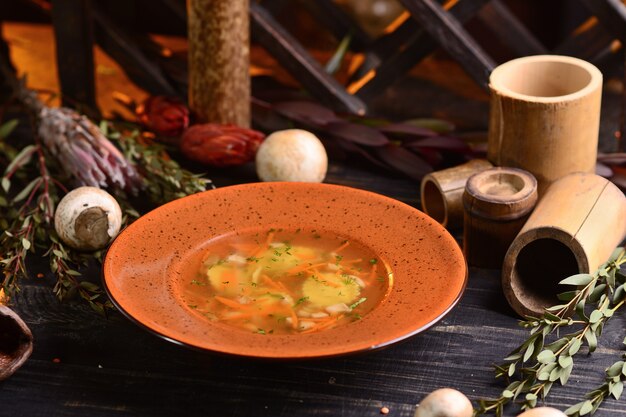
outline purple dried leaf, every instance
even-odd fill
[[[408,142],[404,145],[408,148],[418,150],[422,148],[427,148],[465,153],[471,153],[471,149],[465,142],[458,138],[445,136],[436,136],[420,139]]]
[[[455,130],[454,124],[444,120],[432,118],[420,118],[416,119],[412,119],[404,121],[403,124],[407,124],[412,125],[418,127],[425,128],[436,132],[440,134],[446,134],[451,132]]]
[[[390,166],[375,157],[369,152],[358,145],[350,141],[341,139],[337,139],[334,143],[336,143],[343,149],[349,152],[357,154],[361,156],[375,165],[384,169],[389,170]]]
[[[380,158],[388,164],[411,178],[419,181],[427,174],[433,171],[433,167],[417,155],[405,148],[392,144],[375,149]]]
[[[600,162],[597,162],[595,168],[595,172],[596,174],[605,178],[609,178],[614,175],[613,174],[613,170],[608,166]]]
[[[339,119],[333,111],[316,103],[307,101],[284,101],[272,105],[275,111],[284,116],[295,121],[309,125],[320,126],[324,126]]]
[[[599,153],[597,157],[597,161],[610,165],[620,165],[626,163],[626,153]]]
[[[389,139],[382,133],[375,129],[370,127],[353,123],[341,121],[337,121],[328,124],[325,129],[328,133],[337,138],[344,139],[358,144],[375,147],[386,145],[390,143]]]
[[[386,134],[397,135],[401,137],[412,138],[421,138],[435,136],[438,134],[435,131],[421,127],[409,124],[403,123],[394,123],[383,126],[379,126],[378,130]]]
[[[39,128],[38,133],[47,149],[56,157],[62,168],[80,184],[98,187],[110,187],[115,186],[135,192],[140,189],[141,179],[134,166],[129,163],[118,149],[110,143],[97,126],[83,116],[73,110],[66,108],[51,108],[43,106],[39,114]]]

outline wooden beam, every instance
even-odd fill
[[[321,65],[313,59],[303,46],[291,35],[277,23],[270,14],[255,2],[250,2],[251,24],[253,39],[266,49],[291,75],[301,83],[304,88],[321,101],[331,105],[338,106],[345,110],[358,114],[363,114],[367,111],[365,104],[358,98],[348,93],[334,78],[327,74]]]
[[[548,51],[534,35],[511,13],[509,9],[498,0],[491,0],[480,12],[477,16],[480,21],[505,45],[512,51],[515,56],[522,56],[542,54],[548,53]]]
[[[413,29],[413,33],[406,45],[401,48],[390,49],[394,52],[386,57],[373,72],[373,77],[367,79],[357,91],[356,95],[366,102],[372,99],[407,72],[420,61],[435,50],[440,45],[425,31],[420,29],[419,24],[413,19],[409,19],[396,30],[406,32]],[[459,1],[450,8],[449,13],[460,22],[464,23],[474,16],[490,0],[475,0],[471,1]],[[387,48],[391,48],[391,43],[385,41]],[[385,47],[380,49],[384,51]]]
[[[622,42],[622,44],[626,44],[626,5],[620,0],[581,0],[584,5],[591,11],[610,34]]]
[[[52,0],[51,16],[54,29],[58,75],[63,105],[68,105],[75,107],[77,103],[81,103],[93,109],[97,109],[93,52],[93,43],[91,5],[90,0]]]
[[[489,74],[497,64],[488,56],[478,44],[465,30],[460,23],[437,3],[432,0],[400,0],[411,14],[420,24],[466,71],[478,84],[487,90]]]

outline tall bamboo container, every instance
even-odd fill
[[[537,178],[540,197],[552,182],[570,173],[577,172],[594,172],[597,154],[602,84],[602,74],[596,67],[585,61],[571,57],[551,55],[541,55],[519,58],[500,65],[490,75],[491,96],[488,141],[488,159],[496,166],[516,167],[529,171]]]
[[[593,272],[605,261],[626,236],[626,198],[623,192],[608,180],[594,174],[574,173],[562,178],[551,185],[511,245],[505,257],[502,275],[502,283],[505,296],[515,311],[521,315],[541,315],[544,308],[558,303],[556,294],[569,290],[557,283],[570,275]]]
[[[474,174],[490,168],[493,166],[489,161],[482,159],[475,159],[460,165],[442,170],[430,173],[421,180],[420,195],[422,210],[445,227],[450,228],[455,228],[463,225],[463,205],[462,200],[463,194],[468,178]]]
[[[232,123],[244,127],[250,127],[250,91],[249,60],[250,47],[249,34],[249,0],[188,0],[189,75],[189,105],[201,121],[216,123]]]

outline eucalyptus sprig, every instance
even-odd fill
[[[570,416],[577,417],[589,414],[593,414],[599,407],[604,400],[612,395],[616,400],[619,400],[623,392],[626,381],[626,352],[620,360],[605,369],[605,381],[602,385],[586,394],[586,399],[567,409],[565,413]],[[626,337],[623,342],[626,346]]]
[[[620,270],[621,265],[626,263],[626,248],[617,248],[608,261],[602,265],[592,274],[577,274],[563,280],[559,284],[576,287],[576,289],[559,294],[559,298],[563,303],[546,309],[541,318],[529,317],[518,324],[524,328],[529,329],[529,337],[506,357],[503,363],[495,366],[496,378],[503,377],[512,380],[497,399],[480,400],[474,415],[493,413],[498,417],[502,416],[505,405],[511,402],[517,402],[523,410],[535,407],[539,399],[545,399],[555,382],[559,381],[561,385],[566,385],[574,366],[574,357],[580,350],[582,346],[587,345],[589,354],[594,351],[605,324],[626,301],[626,277]],[[549,336],[560,333],[562,328],[574,330],[569,333],[554,339]],[[597,406],[605,397],[597,397]]]

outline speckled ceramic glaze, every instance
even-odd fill
[[[104,282],[111,299],[129,317],[146,328],[171,341],[196,348],[230,354],[269,358],[307,358],[340,355],[383,347],[425,330],[439,320],[458,302],[466,284],[467,268],[461,251],[456,242],[440,224],[421,212],[400,202],[374,193],[336,185],[305,183],[254,183],[216,189],[181,199],[165,205],[145,215],[125,229],[111,245],[104,263]],[[358,321],[317,333],[288,335],[263,335],[241,330],[192,314],[180,298],[181,267],[191,256],[206,247],[210,240],[223,234],[256,227],[289,229],[312,228],[347,237],[365,244],[389,264],[394,275],[392,287],[387,296],[374,310]]]

